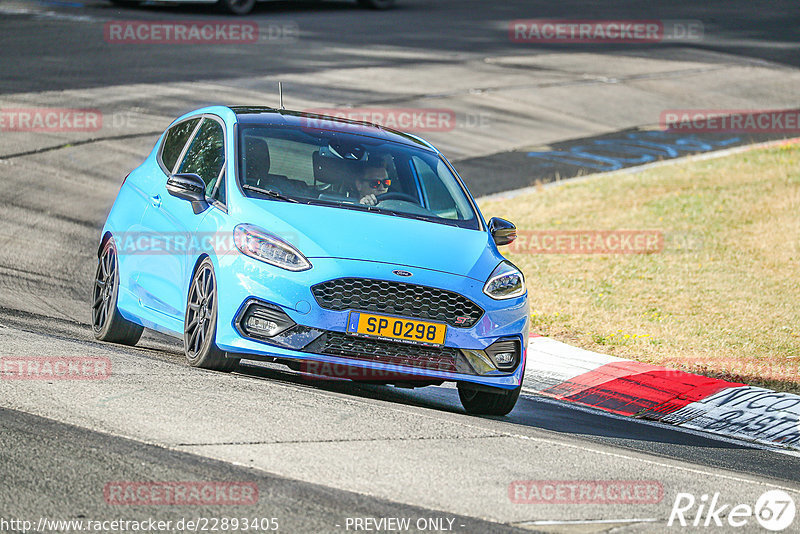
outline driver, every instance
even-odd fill
[[[373,206],[378,203],[377,196],[388,192],[388,189],[391,185],[391,179],[389,179],[386,169],[379,163],[367,163],[361,176],[356,178],[354,182],[354,186],[359,198],[359,203],[366,205]]]

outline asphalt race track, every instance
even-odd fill
[[[0,531],[23,532],[1,520],[127,520],[241,517],[276,518],[282,532],[355,532],[354,518],[410,518],[410,530],[470,532],[665,532],[693,529],[666,525],[678,493],[719,497],[719,503],[753,505],[767,489],[785,489],[800,505],[800,456],[586,410],[525,393],[511,415],[500,419],[464,416],[455,388],[403,389],[338,382],[311,382],[284,368],[249,366],[229,375],[189,368],[176,341],[148,332],[135,349],[96,342],[91,334],[89,300],[99,232],[124,175],[140,163],[174,116],[208,103],[277,105],[277,82],[283,80],[287,107],[301,110],[339,107],[449,110],[456,124],[419,133],[443,149],[478,195],[503,191],[551,179],[606,170],[662,158],[655,152],[632,154],[630,142],[612,146],[601,158],[559,159],[559,154],[603,140],[655,136],[664,109],[796,109],[800,66],[800,13],[795,2],[770,2],[768,7],[749,2],[548,2],[453,0],[403,0],[393,12],[372,12],[333,2],[283,2],[260,5],[249,19],[263,28],[291,28],[283,38],[246,45],[128,45],[104,41],[104,26],[111,21],[221,20],[227,17],[204,6],[117,8],[101,0],[41,1],[4,0],[0,7],[0,109],[77,108],[97,110],[103,125],[92,130],[24,131],[0,127],[0,356],[88,356],[109,358],[113,374],[105,381],[0,381]],[[508,22],[519,18],[702,20],[706,34],[701,41],[613,45],[534,45],[509,41]],[[256,484],[259,499],[252,505],[116,505],[105,498],[104,487],[117,482],[215,481]],[[643,503],[518,503],[508,491],[513,481],[647,481],[664,489],[660,499]],[[798,136],[797,132],[736,136],[713,133],[692,138],[693,154],[766,139]],[[695,527],[705,532],[763,532],[752,517],[745,527]]]

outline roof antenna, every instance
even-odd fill
[[[280,109],[283,110],[285,109],[283,102],[282,82],[279,81],[278,83],[279,87],[279,93]]]

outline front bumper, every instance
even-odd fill
[[[307,271],[292,273],[242,255],[228,254],[217,259],[216,269],[219,287],[217,344],[222,350],[249,359],[274,359],[305,362],[307,369],[316,369],[321,364],[358,368],[370,371],[376,377],[389,373],[432,381],[462,381],[504,388],[514,388],[521,384],[524,371],[529,324],[527,296],[501,301],[494,300],[482,293],[483,283],[470,278],[418,268],[367,261],[324,258],[310,258],[314,268]],[[349,310],[336,311],[320,307],[312,293],[311,287],[322,282],[343,277],[404,282],[456,292],[470,299],[484,310],[483,316],[470,328],[448,327],[444,345],[440,347],[410,345],[400,341],[386,341],[351,336],[346,333]],[[249,304],[262,302],[277,306],[298,326],[268,340],[261,340],[246,336],[239,323]],[[498,370],[484,350],[501,338],[519,340],[520,355],[517,365],[510,371]],[[413,279],[400,279],[391,272],[398,269],[413,271]]]

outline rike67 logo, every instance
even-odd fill
[[[718,492],[711,496],[704,494],[698,500],[693,494],[678,492],[669,517],[668,526],[721,527],[748,527],[753,528],[756,522],[766,530],[774,532],[784,531],[794,523],[796,508],[793,498],[784,490],[769,490],[760,496],[754,505],[725,503]]]

